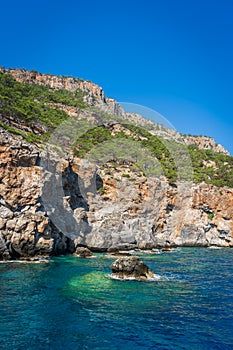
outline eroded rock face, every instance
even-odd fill
[[[112,274],[111,276],[115,278],[123,279],[127,279],[134,278],[140,280],[146,280],[150,278],[153,278],[153,272],[149,270],[149,269],[138,257],[134,256],[129,256],[131,257],[123,257],[118,259],[114,262],[113,262],[111,266]]]
[[[214,139],[210,137],[204,136],[185,136],[183,140],[185,144],[191,145],[195,145],[200,149],[213,150],[214,152],[221,153],[226,155],[230,155],[230,153],[220,144],[216,143]]]
[[[41,180],[39,163],[40,161],[40,150],[24,141],[19,137],[14,136],[1,129],[0,132],[0,226],[0,257],[5,259],[38,256],[45,256],[64,253],[69,249],[69,239],[62,234],[52,223],[41,201]]]
[[[84,100],[88,105],[98,107],[108,113],[123,116],[125,113],[121,106],[112,98],[107,98],[102,88],[96,84],[95,84],[90,81],[85,81],[81,79],[77,78],[60,76],[56,76],[49,74],[43,74],[33,71],[27,71],[23,69],[10,69],[6,72],[11,74],[17,81],[24,83],[43,85],[47,85],[54,89],[65,89],[72,92],[76,92],[77,88],[85,92]],[[2,68],[1,71],[5,72],[6,70]]]
[[[111,165],[107,164],[95,169],[87,167],[84,172],[80,164],[82,160],[75,158],[69,159],[62,158],[52,163],[50,183],[44,185],[41,173],[41,165],[46,153],[34,145],[29,144],[20,137],[9,133],[1,129],[0,138],[0,258],[5,259],[62,254],[75,251],[74,247],[78,245],[85,246],[95,251],[145,249],[180,246],[210,246],[233,247],[233,189],[225,188],[219,188],[206,184],[199,184],[181,183],[171,187],[165,179],[151,178],[147,179],[144,175],[132,169],[131,164],[123,163]]]
[[[24,69],[6,69],[0,66],[0,72],[12,74],[11,75],[19,82],[31,84],[46,85],[54,89],[65,89],[72,92],[76,92],[78,88],[85,93],[84,100],[89,106],[97,107],[101,110],[112,115],[120,116],[131,123],[142,126],[155,126],[154,122],[147,119],[136,113],[126,113],[119,103],[112,98],[108,98],[101,87],[95,84],[90,81],[86,81],[82,79],[64,76],[56,76],[49,74],[44,74],[34,71],[28,71]],[[150,132],[164,139],[173,140],[189,145],[195,145],[200,149],[205,149],[224,154],[229,156],[229,152],[221,145],[215,142],[214,138],[203,136],[191,136],[187,135],[183,138],[178,132],[172,129],[165,129],[159,125]],[[18,128],[25,131],[32,131],[35,133],[44,133],[45,129],[41,126],[35,125],[29,127],[25,125],[21,126],[14,118],[7,118],[0,115],[0,120]],[[80,115],[80,109],[70,106],[65,106],[61,104],[50,103],[50,105],[65,111],[70,116],[85,117],[86,119],[85,113]]]
[[[128,250],[137,248],[144,249],[183,246],[198,246],[207,247],[213,245],[224,247],[231,247],[233,243],[233,190],[225,188],[220,189],[211,185],[200,184],[181,183],[171,187],[166,180],[158,179],[147,179],[141,174],[128,172],[128,177],[123,177],[127,170],[127,165],[110,168],[106,168],[99,171],[103,182],[104,194],[89,197],[89,210],[87,216],[91,231],[82,238],[77,239],[79,243],[86,245],[94,250]]]

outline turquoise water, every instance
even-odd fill
[[[198,349],[233,349],[233,249],[200,249],[182,248],[169,253],[157,255],[142,254],[143,261],[162,278],[157,282],[117,281],[107,277],[110,272],[109,266],[113,260],[100,254],[94,259],[79,259],[73,256],[54,258],[48,263],[8,263],[0,264],[0,349],[4,350],[89,349]]]

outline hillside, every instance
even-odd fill
[[[186,246],[216,246],[231,247],[233,243],[233,159],[223,147],[210,138],[204,137],[182,136],[174,130],[165,128],[135,113],[126,113],[114,99],[109,99],[98,85],[73,77],[59,77],[27,70],[0,68],[0,148],[1,152],[0,193],[0,256],[5,259],[71,253],[78,244],[100,251],[137,248],[150,249],[161,247]]]
[[[170,143],[177,154],[181,151],[179,144],[188,145],[187,149],[190,155],[194,174],[193,178],[194,182],[198,183],[203,181],[218,186],[224,186],[233,187],[233,159],[225,149],[211,138],[203,137],[185,136],[156,124],[138,115],[124,112],[117,102],[106,97],[102,89],[95,84],[76,78],[45,75],[33,71],[29,72],[25,70],[15,69],[6,70],[2,68],[0,72],[0,101],[1,105],[0,116],[1,126],[11,132],[21,135],[29,142],[44,142],[49,139],[54,129],[71,117],[88,121],[93,120],[91,127],[99,126],[94,131],[90,131],[86,136],[82,135],[80,142],[80,149],[77,155],[82,156],[99,142],[96,141],[104,129],[106,134],[101,136],[101,142],[114,137],[122,137],[130,139],[136,139],[142,146],[147,148],[161,163],[165,175],[171,182],[176,180],[176,167],[169,151],[169,147],[165,142]],[[122,124],[122,131],[113,136],[107,125]],[[94,134],[90,137],[90,132]]]

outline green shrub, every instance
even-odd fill
[[[208,215],[208,219],[211,220],[213,220],[214,216],[214,213],[209,213]]]
[[[127,178],[129,179],[130,177],[130,175],[126,173],[124,173],[123,172],[122,177]]]
[[[105,194],[106,193],[106,189],[103,187],[99,187],[101,188],[98,188],[97,192],[101,195]]]

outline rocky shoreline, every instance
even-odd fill
[[[87,169],[82,190],[78,179],[83,176],[79,158],[70,160],[65,158],[59,159],[55,164],[53,170],[54,179],[60,178],[63,184],[45,188],[43,184],[40,165],[45,153],[42,149],[25,141],[21,137],[0,129],[0,160],[1,164],[0,187],[0,259],[6,259],[56,255],[73,253],[78,245],[85,246],[93,251],[114,251],[136,249],[152,249],[184,246],[203,247],[215,246],[224,247],[233,247],[233,190],[225,187],[219,188],[206,184],[187,184],[183,183],[172,186],[165,180],[155,179],[151,180],[141,176],[133,182],[122,176],[128,168],[126,164],[117,166],[113,169],[105,167],[97,169]],[[44,201],[47,194],[55,199],[59,197],[59,203],[52,202],[53,208],[46,208]],[[98,192],[92,193],[88,190],[93,182],[106,189],[104,194]],[[120,180],[115,180],[115,172]]]
[[[233,188],[219,187],[205,183],[196,183],[186,180],[171,181],[164,174],[163,170],[157,175],[147,175],[145,169],[155,156],[147,158],[148,154],[145,148],[142,155],[144,170],[131,159],[120,158],[114,153],[121,138],[128,141],[123,146],[124,156],[133,143],[139,143],[139,148],[132,147],[137,159],[140,154],[139,149],[142,145],[141,141],[149,141],[148,133],[162,138],[159,144],[154,138],[148,146],[163,149],[160,156],[168,162],[163,165],[171,166],[172,157],[166,158],[173,147],[164,141],[173,140],[178,145],[192,144],[199,149],[209,149],[223,154],[227,157],[228,152],[209,138],[186,137],[184,143],[176,131],[163,128],[135,113],[131,114],[125,112],[115,100],[106,97],[101,87],[93,83],[70,77],[58,77],[20,69],[8,69],[0,68],[1,75],[9,74],[17,80],[17,84],[26,83],[28,87],[38,85],[46,87],[48,101],[42,104],[43,108],[49,104],[53,108],[61,109],[66,115],[69,127],[57,120],[58,128],[53,129],[32,115],[30,121],[4,109],[0,116],[0,260],[27,259],[72,254],[79,248],[77,255],[86,256],[86,247],[94,252],[115,252],[139,249],[150,250],[161,248],[167,249],[175,247],[233,247]],[[88,127],[84,129],[86,138],[89,142],[88,146],[96,146],[96,133],[100,141],[108,136],[112,143],[104,154],[108,159],[99,157],[97,162],[90,162],[78,153],[80,145],[73,145],[77,140],[77,132],[82,124],[75,125],[81,121],[87,122]],[[72,95],[81,91],[83,100],[88,108],[84,109],[66,99],[61,103],[50,101],[53,92],[64,89]],[[217,169],[214,161],[204,161],[200,169]],[[51,131],[49,142],[42,142],[40,137]],[[178,154],[185,158],[184,149],[178,147]],[[31,144],[25,140],[25,135],[33,137]],[[3,88],[8,92],[9,77]],[[221,164],[230,169],[231,161]],[[135,132],[137,126],[142,127],[141,133]],[[187,168],[176,170],[186,173]],[[174,167],[179,165],[179,159],[176,160]],[[152,162],[155,168],[161,165]],[[17,96],[17,91],[13,91],[13,96]],[[125,125],[130,122],[131,129]],[[33,103],[39,102],[34,98]],[[169,152],[165,152],[166,146]]]

